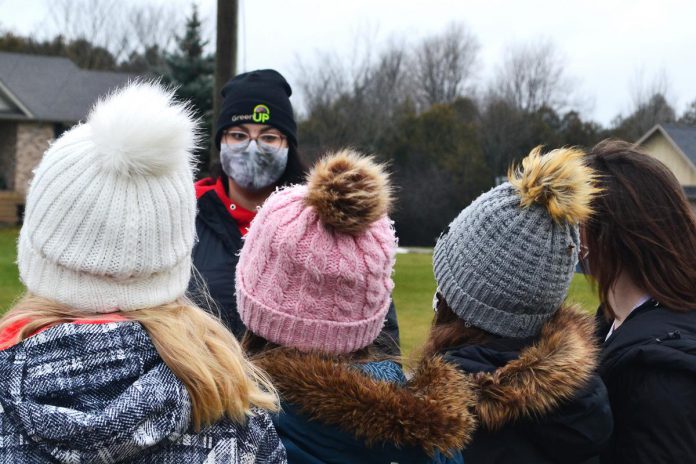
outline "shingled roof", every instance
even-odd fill
[[[696,168],[696,127],[680,124],[672,123],[656,124],[653,128],[652,128],[637,141],[635,145],[641,145],[655,134],[658,133],[662,134],[665,138],[673,147],[678,152]],[[691,201],[696,201],[696,186],[683,186],[686,195]]]
[[[673,123],[667,123],[663,124],[657,124],[637,141],[635,145],[641,145],[657,132],[660,132],[674,147],[680,153],[696,168],[696,127]]]
[[[691,161],[696,166],[696,127],[678,124],[662,124],[663,129],[667,132],[672,140],[678,145],[681,150]]]
[[[111,90],[124,84],[135,76],[123,73],[86,70],[79,68],[67,58],[14,53],[0,52],[0,97],[4,98],[19,110],[16,114],[6,114],[0,117],[16,119],[36,120],[52,122],[75,122],[84,118],[98,98]]]

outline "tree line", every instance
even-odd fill
[[[551,41],[543,40],[515,44],[506,50],[492,78],[483,83],[478,75],[480,43],[465,25],[454,23],[441,32],[413,42],[393,38],[380,46],[369,38],[347,59],[327,51],[300,63],[292,83],[301,97],[298,116],[302,155],[309,164],[328,150],[349,145],[390,163],[398,198],[393,216],[402,245],[431,245],[450,220],[479,194],[503,179],[508,167],[538,145],[590,147],[603,138],[614,137],[634,141],[655,124],[673,122],[696,125],[696,99],[679,116],[670,103],[665,79],[634,86],[631,111],[618,115],[607,127],[583,117],[583,101],[571,76],[567,76],[565,59]],[[212,110],[214,55],[206,50],[202,20],[194,5],[184,19],[179,11],[169,4],[119,3],[102,0],[88,2],[93,13],[89,18],[77,13],[85,0],[57,0],[55,7],[56,27],[65,34],[49,39],[39,40],[10,33],[0,34],[0,50],[66,56],[85,69],[115,70],[155,76],[178,87],[178,96],[191,101],[209,134],[214,117]],[[210,161],[208,144],[198,151],[201,175],[205,175]]]

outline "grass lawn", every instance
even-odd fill
[[[0,228],[0,314],[4,313],[11,305],[16,298],[20,295],[23,290],[23,286],[19,282],[17,267],[15,263],[16,257],[16,242],[18,234],[18,229],[14,228]]]
[[[394,298],[398,314],[403,352],[407,355],[424,342],[432,319],[432,299],[435,289],[435,285],[431,264],[432,254],[399,254],[397,258],[397,263],[394,277],[395,283]],[[18,273],[15,263],[15,254],[18,229],[0,229],[0,315],[9,308],[14,300],[20,295],[23,289],[18,279]],[[576,275],[572,283],[568,299],[582,305],[587,311],[593,311],[597,306],[597,300],[586,280],[582,275]]]

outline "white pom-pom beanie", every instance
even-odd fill
[[[18,263],[21,279],[31,293],[68,305],[79,310],[98,313],[147,308],[174,301],[185,293],[190,277],[192,247],[194,242],[196,201],[193,184],[192,153],[196,143],[196,122],[187,106],[174,101],[173,94],[157,84],[137,82],[117,91],[96,104],[86,122],[65,133],[50,146],[36,170],[28,192],[24,221],[18,244]]]

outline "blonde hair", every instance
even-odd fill
[[[183,297],[175,302],[151,308],[132,311],[111,313],[142,324],[164,362],[185,386],[190,396],[192,412],[191,420],[196,430],[214,423],[224,416],[243,424],[252,407],[275,411],[279,409],[278,395],[267,375],[248,360],[234,336],[216,319]],[[68,306],[40,297],[27,294],[0,320],[0,332],[11,325],[26,321],[14,342],[18,343],[41,329],[53,325],[104,316],[78,311]]]

